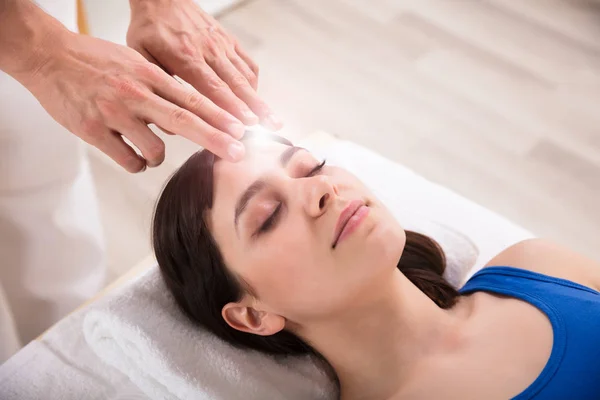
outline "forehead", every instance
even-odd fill
[[[211,224],[215,228],[215,222],[224,218],[228,218],[226,214],[227,210],[233,217],[233,211],[238,198],[245,189],[268,170],[279,167],[279,159],[283,151],[290,147],[281,143],[271,142],[266,142],[254,143],[250,142],[246,144],[246,155],[243,160],[237,163],[232,163],[225,160],[219,160],[214,164],[213,175],[213,209],[209,212]]]
[[[215,163],[213,172],[215,200],[217,201],[224,200],[218,194],[224,194],[230,198],[232,193],[241,192],[263,173],[268,170],[279,166],[279,159],[281,155],[289,146],[273,142],[265,143],[252,143],[246,144],[246,156],[240,162],[234,163],[224,160],[220,160]]]

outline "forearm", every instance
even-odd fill
[[[180,0],[129,0],[130,6],[132,9],[136,7],[151,6],[155,4],[165,4],[170,5]]]
[[[175,3],[182,0],[129,0],[130,8],[132,16],[141,13],[147,15],[158,15],[161,13],[160,9],[170,8]]]
[[[0,69],[25,84],[47,64],[56,46],[60,43],[62,34],[69,31],[61,24],[29,0],[0,0]]]

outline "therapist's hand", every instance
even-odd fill
[[[235,39],[226,32],[214,18],[201,10],[194,0],[130,0],[131,10],[131,21],[127,35],[127,43],[150,61],[158,65],[170,74],[178,76],[190,84],[216,104],[236,117],[247,125],[258,124],[257,115],[262,124],[276,131],[283,125],[257,93],[258,77],[258,67],[244,51]]]
[[[164,142],[149,129],[148,124],[152,123],[170,133],[182,136],[208,149],[220,157],[234,161],[240,159],[244,152],[243,145],[237,140],[243,135],[245,128],[237,119],[192,88],[185,86],[131,48],[94,38],[75,34],[64,29],[53,37],[44,51],[45,55],[21,81],[33,94],[54,119],[78,136],[105,153],[131,173],[142,171],[146,166],[153,167],[162,163],[165,155]],[[142,158],[121,137],[129,139],[142,153]]]

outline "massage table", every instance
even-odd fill
[[[231,349],[206,333],[196,337],[197,331],[179,316],[167,324],[172,330],[166,334],[158,332],[165,327],[164,318],[169,319],[172,305],[158,277],[156,262],[153,255],[148,255],[123,275],[25,347],[0,367],[0,399],[151,399],[324,399],[336,398],[328,378],[307,360],[291,360],[283,363],[265,359],[264,355],[240,353],[237,349]],[[405,228],[428,234],[440,242],[452,267],[447,278],[457,287],[496,253],[521,240],[533,237],[531,233],[500,216],[405,168],[353,143],[344,141],[324,132],[316,132],[296,143],[347,168],[365,181],[385,204],[403,204],[392,212]],[[153,315],[162,313],[163,322],[153,321]],[[141,310],[156,307],[163,311]],[[396,186],[389,179],[398,180]],[[157,298],[152,292],[161,292]]]

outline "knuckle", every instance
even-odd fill
[[[215,122],[215,124],[219,124],[219,125],[223,122],[227,122],[229,119],[227,113],[222,109],[218,109],[214,114],[213,118]],[[216,131],[211,131],[213,134],[217,135],[220,134]]]
[[[256,87],[258,84],[258,79],[256,75],[251,75],[248,79],[249,83],[254,87]]]
[[[128,79],[123,79],[116,82],[115,87],[116,92],[119,97],[124,99],[131,100],[141,100],[145,98],[145,94],[143,90],[133,81]]]
[[[171,112],[171,121],[173,125],[177,126],[190,124],[192,120],[192,116],[190,112],[186,110],[181,108],[178,108]]]
[[[165,145],[163,141],[157,138],[157,140],[155,140],[148,146],[147,153],[147,157],[155,162],[159,162],[163,159],[165,152]]]
[[[240,74],[236,74],[231,78],[230,85],[229,85],[231,89],[237,89],[242,88],[248,86],[248,81],[244,76]]]
[[[195,58],[197,54],[196,40],[195,42],[194,38],[188,33],[182,33],[177,36],[177,39],[175,47],[178,53],[185,57],[190,58],[188,57]],[[206,41],[206,37],[204,43]]]
[[[211,56],[216,57],[220,52],[220,47],[216,41],[210,36],[208,36],[204,38],[203,43],[203,50],[205,54]]]
[[[193,91],[189,91],[191,92],[188,94],[184,104],[186,108],[192,110],[196,110],[200,109],[204,107],[206,103],[206,98],[197,92]]]
[[[144,62],[137,66],[136,71],[137,75],[142,77],[145,79],[153,82],[162,79],[164,71],[160,67],[153,63],[149,62]]]
[[[187,73],[189,74],[193,73],[198,69],[198,65],[205,61],[203,60],[199,60],[196,58],[183,56],[183,55],[176,56],[176,61],[179,66],[179,72]]]
[[[221,92],[226,90],[227,89],[227,85],[219,78],[215,76],[207,79],[207,85],[211,91],[216,92]]]
[[[144,161],[137,156],[132,154],[126,154],[119,163],[121,165],[128,171],[134,173],[139,172],[143,169],[145,165]]]
[[[102,116],[106,117],[113,118],[118,115],[118,106],[114,103],[116,102],[104,99],[98,99],[96,103],[98,110],[101,114]]]
[[[105,150],[109,147],[109,135],[106,133],[95,133],[97,134],[93,134],[87,139],[89,139],[89,143],[100,149],[104,151]]]
[[[213,148],[217,147],[220,145],[224,145],[223,134],[219,131],[215,129],[211,129],[206,133],[205,138],[208,144]]]
[[[102,121],[94,118],[87,118],[82,120],[80,130],[81,128],[81,135],[82,139],[83,139],[89,143],[94,144],[94,142],[97,142],[98,138],[102,136],[100,133],[103,125]]]

